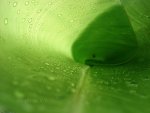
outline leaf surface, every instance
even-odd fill
[[[150,10],[149,6],[150,2],[149,0],[123,0],[120,2],[125,10],[138,40],[139,48],[136,58],[128,63],[120,66],[98,66],[90,67],[80,64],[79,64],[72,60],[71,49],[72,45],[77,38],[98,15],[110,7],[119,2],[118,0],[62,0],[58,1],[54,0],[37,0],[29,1],[19,0],[13,1],[1,0],[0,3],[0,112],[5,113],[85,113],[149,113],[150,111],[149,107],[150,103],[150,75],[149,77],[150,69],[150,47],[149,49],[150,41],[149,39],[150,35]]]

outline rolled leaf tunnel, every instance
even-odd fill
[[[0,113],[150,113],[149,104],[150,106],[150,75],[149,77],[150,69],[150,31],[150,15],[149,0],[0,0]]]
[[[126,13],[122,5],[118,4],[115,4],[107,9],[101,14],[91,23],[88,26],[74,43],[73,45],[72,52],[74,57],[76,61],[87,64],[91,65],[106,64],[119,64],[124,63],[130,60],[135,56],[137,49],[137,40],[130,22]]]
[[[61,53],[73,59],[78,62],[85,64],[120,64],[126,62],[131,59],[136,53],[137,45],[137,41],[130,21],[124,8],[121,4],[120,0],[112,0],[108,3],[105,3],[105,0],[98,1],[100,2],[99,4],[97,0],[94,1],[99,5],[93,5],[90,0],[85,3],[84,7],[81,7],[79,3],[74,4],[72,1],[65,3],[69,5],[61,7],[62,1],[55,2],[51,1],[42,9],[39,8],[48,1],[44,1],[40,4],[34,2],[28,3],[23,1],[17,2],[13,2],[1,1],[1,4],[5,4],[1,9],[1,13],[3,21],[2,25],[1,25],[3,29],[1,31],[2,33],[9,32],[8,35],[12,35],[12,38],[7,40],[13,42],[22,41],[18,43],[28,43],[29,45],[38,46],[34,48],[42,48],[44,47],[50,51],[53,51]],[[10,12],[5,14],[2,10],[7,10]],[[70,7],[79,6],[74,9]],[[52,4],[56,4],[56,8],[52,5]],[[92,6],[94,8],[88,8]],[[94,59],[93,56],[97,56]]]

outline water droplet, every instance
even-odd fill
[[[74,87],[76,85],[73,83],[71,83],[71,86]]]
[[[28,112],[34,111],[33,110],[33,109],[32,105],[28,104],[31,102],[25,102],[23,106],[23,110],[24,109]],[[31,103],[33,100],[32,98]]]
[[[47,86],[47,89],[49,90],[53,89],[49,86]]]
[[[34,1],[36,0],[32,0],[32,3],[36,2]]]
[[[55,71],[51,69],[50,71],[53,73]]]
[[[108,81],[104,81],[105,86],[106,85],[109,85],[109,82]]]
[[[96,10],[96,8],[94,7],[91,9]]]
[[[116,81],[112,81],[112,85],[113,84],[115,85],[119,83]]]
[[[4,24],[7,25],[8,23],[8,18],[5,18],[4,20]]]
[[[18,9],[17,14],[20,14],[20,10],[19,11]]]
[[[62,71],[67,72],[65,69]]]
[[[138,87],[138,84],[137,83],[132,81],[133,82],[127,81],[126,80],[126,85],[129,87],[134,87],[134,88]]]
[[[71,70],[71,73],[74,73],[74,70]]]
[[[150,79],[148,76],[145,76],[143,79],[143,81],[149,81]]]
[[[148,96],[142,94],[140,95],[139,96],[139,97],[144,99],[148,99]]]
[[[25,4],[26,6],[29,5],[29,1],[26,1]]]
[[[71,91],[73,93],[77,92],[76,91],[76,89],[72,88]]]
[[[113,91],[115,91],[115,88],[112,86],[109,88]]]
[[[17,6],[17,2],[14,2],[13,5],[13,7],[16,7]]]
[[[35,2],[34,5],[38,5],[38,2]]]
[[[150,16],[146,15],[146,18],[150,18]]]
[[[9,55],[8,60],[11,60],[13,58],[10,56]]]
[[[129,93],[134,94],[136,94],[136,90],[130,90]]]
[[[98,74],[97,70],[96,72],[95,70],[94,74]]]
[[[97,83],[104,84],[104,82],[105,81],[101,80]]]
[[[61,17],[62,15],[63,14],[58,14],[58,17]]]
[[[50,2],[47,4],[51,5],[54,3]]]
[[[61,67],[56,67],[57,70],[61,69],[59,68]]]
[[[60,92],[60,89],[56,89],[57,92]]]
[[[55,79],[55,77],[51,76],[49,76],[48,79],[52,81],[56,80]]]
[[[72,23],[75,21],[73,19],[69,21]]]
[[[18,85],[19,84],[18,81],[13,81],[13,83],[12,81],[13,85]]]
[[[38,68],[42,70],[45,68],[43,67]]]
[[[19,91],[15,91],[15,93],[14,93],[17,98],[23,98],[24,96],[24,94],[23,93]]]
[[[42,10],[41,9],[36,12],[39,13],[42,11]]]
[[[51,65],[50,64],[46,62],[45,65],[47,66]]]
[[[27,86],[25,87],[30,86],[30,82],[29,81],[25,81],[20,84],[23,86]]]
[[[30,24],[32,22],[32,18],[29,18],[28,21]]]

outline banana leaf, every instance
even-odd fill
[[[0,0],[0,113],[150,113],[150,29],[150,13],[149,0],[68,0]],[[113,39],[114,36],[126,35],[127,32],[127,46],[123,46],[127,49],[119,54],[119,56],[113,56],[112,53],[122,46],[112,46],[110,45],[113,43],[104,43],[104,46],[109,48],[96,49],[94,45],[102,44],[101,40],[112,38],[109,42],[117,42],[120,38]],[[92,56],[93,56],[93,52],[98,53],[102,60],[99,62],[96,61],[84,62]],[[109,28],[111,22],[115,23],[116,28]],[[112,56],[109,60],[104,60],[105,56]],[[121,63],[120,65],[108,65],[111,64],[119,64],[120,60],[114,60],[117,59],[121,59]],[[135,56],[129,61],[127,61],[130,56]],[[81,46],[82,50],[78,52],[78,47]],[[99,38],[99,36],[104,36],[104,38]],[[122,60],[127,63],[122,64]],[[97,38],[90,38],[93,36]],[[105,27],[108,29],[103,29]]]

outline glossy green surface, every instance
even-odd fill
[[[71,51],[73,43],[78,39],[81,33],[86,29],[88,25],[93,23],[96,17],[118,2],[118,0],[41,0],[18,0],[14,1],[10,0],[0,0],[0,113],[150,113],[150,66],[150,15],[149,0],[121,0],[137,38],[139,45],[139,49],[135,58],[126,64],[117,66],[98,66],[90,67],[75,62],[71,56]]]
[[[136,52],[138,47],[137,40],[129,20],[127,15],[122,5],[121,5],[117,3],[106,10],[95,19],[88,26],[74,43],[72,49],[72,51],[74,58],[77,62],[84,63],[88,65],[92,65],[109,64],[115,64],[115,65],[124,63],[130,60],[134,57],[136,56]]]

